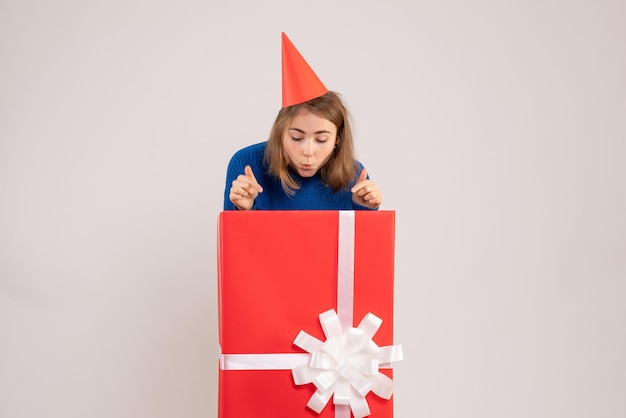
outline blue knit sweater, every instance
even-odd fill
[[[246,165],[250,166],[258,182],[263,188],[263,192],[258,194],[252,209],[261,210],[359,210],[363,209],[368,210],[369,208],[355,204],[352,200],[352,194],[350,190],[358,177],[358,173],[347,189],[336,192],[322,182],[319,172],[311,178],[304,178],[294,172],[290,173],[300,186],[293,196],[286,194],[283,189],[280,180],[267,172],[267,168],[263,163],[264,153],[266,146],[266,141],[243,148],[234,154],[228,165],[224,195],[224,210],[236,210],[236,206],[228,199],[233,180],[243,173]],[[362,165],[358,162],[358,166],[362,169]]]

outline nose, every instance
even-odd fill
[[[313,145],[312,141],[308,140],[310,141],[305,141],[303,145],[303,154],[305,157],[309,157],[313,156]]]

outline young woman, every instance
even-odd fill
[[[359,162],[354,159],[353,140],[346,109],[339,95],[333,92],[328,92],[321,96],[303,103],[281,109],[274,124],[268,141],[246,147],[235,154],[228,165],[224,205],[225,210],[239,209],[243,210],[254,209],[268,210],[275,209],[343,210],[362,209],[377,209],[383,201],[380,191],[374,182],[367,178],[367,172]]]
[[[368,178],[367,171],[354,157],[353,139],[346,108],[339,94],[327,90],[283,32],[283,105],[274,123],[268,140],[242,149],[234,154],[228,166],[224,200],[224,210],[297,210],[333,210],[378,209],[383,200],[376,184]]]

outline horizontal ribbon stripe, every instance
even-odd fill
[[[306,364],[310,361],[310,355],[302,353],[276,353],[274,354],[222,354],[220,357],[220,365],[223,370],[290,370],[301,365]]]

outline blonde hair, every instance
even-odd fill
[[[330,91],[321,96],[303,103],[283,108],[279,112],[272,127],[265,151],[264,160],[268,167],[269,173],[279,179],[285,192],[290,195],[294,195],[296,190],[300,187],[298,183],[289,173],[289,161],[284,151],[282,142],[285,131],[289,129],[292,122],[303,110],[307,110],[333,123],[337,129],[337,138],[336,147],[328,160],[320,169],[321,178],[323,183],[332,188],[335,192],[348,187],[355,177],[356,169],[352,131],[350,127],[348,111],[339,94],[335,92]]]

